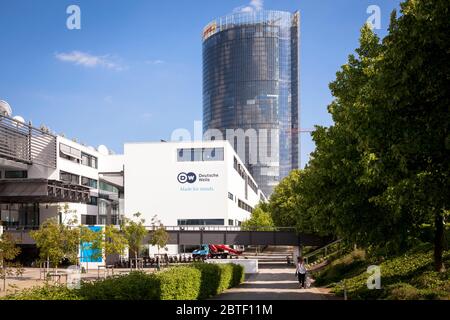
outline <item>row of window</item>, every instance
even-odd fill
[[[177,161],[180,162],[206,161],[224,161],[224,148],[183,148],[177,150]]]
[[[63,171],[60,171],[60,180],[68,183],[80,185],[80,176],[78,175]],[[98,188],[98,181],[87,177],[81,176],[81,185],[96,189]]]
[[[238,202],[238,204],[239,208],[240,208],[250,213],[254,212],[253,211],[253,207],[252,207],[243,201],[239,199]]]
[[[99,185],[99,189],[103,191],[109,192],[117,194],[119,193],[119,189],[116,187],[112,185],[102,181],[100,181]]]
[[[96,157],[81,151],[81,150],[74,148],[62,143],[60,143],[60,157],[73,162],[78,163],[97,169],[98,167],[98,160]]]
[[[233,166],[234,168],[243,179],[247,181],[248,186],[256,193],[258,193],[258,189],[256,185],[250,177],[246,175],[245,170],[244,170],[242,165],[238,163],[238,161],[236,157],[234,157],[234,162]]]
[[[19,171],[5,171],[4,174],[4,178],[7,179],[22,179],[27,178],[27,171],[23,171],[21,170]],[[2,178],[2,173],[0,170],[0,178]]]

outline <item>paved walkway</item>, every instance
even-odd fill
[[[295,276],[295,271],[294,267],[289,267],[285,264],[281,263],[259,263],[259,273],[255,274],[249,275],[245,282],[236,288],[230,289],[224,293],[213,298],[215,300],[338,300],[339,298],[330,293],[328,289],[312,287],[308,289],[300,289],[298,282]]]

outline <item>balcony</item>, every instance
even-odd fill
[[[35,128],[30,125],[19,122],[9,117],[0,115],[0,159],[2,159],[29,165],[36,164],[52,168],[56,168],[57,155],[56,148],[56,136],[55,136],[40,129]]]
[[[90,203],[90,189],[87,187],[72,184],[61,181],[42,179],[13,179],[11,180],[0,180],[0,203],[57,203],[62,202],[85,203]]]

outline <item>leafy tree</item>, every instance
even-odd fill
[[[66,259],[72,263],[76,263],[78,259],[78,252],[80,241],[80,229],[76,226],[77,222],[76,218],[69,216],[75,211],[70,211],[67,204],[62,208],[64,211],[65,220],[63,223],[59,223],[57,218],[52,218],[48,219],[40,226],[39,230],[30,231],[30,235],[36,242],[36,244],[39,249],[41,259],[51,262],[54,266],[55,270],[62,260]]]
[[[134,255],[136,263],[136,270],[137,268],[137,259],[144,239],[147,234],[146,228],[144,224],[146,219],[140,218],[141,214],[140,212],[133,214],[135,220],[130,219],[126,218],[123,223],[121,227],[128,245],[129,253]]]
[[[389,210],[394,217],[404,217],[397,220],[398,224],[406,225],[414,236],[418,226],[425,222],[431,222],[435,227],[434,252],[435,270],[440,271],[444,270],[442,259],[445,220],[450,206],[450,160],[450,97],[449,93],[450,81],[450,35],[449,2],[444,0],[408,0],[401,5],[402,15],[398,18],[392,13],[389,34],[383,41],[383,52],[374,64],[373,69],[379,71],[372,84],[375,89],[368,93],[365,105],[367,123],[371,123],[361,143],[365,154],[372,159],[366,163],[366,172],[378,172],[378,176],[385,181],[386,187],[381,194],[373,199],[378,206]]]
[[[16,242],[10,234],[4,233],[0,237],[0,277],[3,281],[3,291],[7,290],[6,289],[6,282],[7,276],[13,275],[15,273],[12,267],[15,266],[10,263],[10,261],[16,258],[21,252],[20,248],[16,246]],[[20,267],[18,269],[20,274]]]
[[[295,225],[298,218],[297,210],[296,210],[298,195],[297,187],[299,182],[300,170],[294,170],[276,186],[273,193],[270,198],[270,201],[267,208],[271,215],[274,224],[279,227],[286,227]]]
[[[112,225],[107,225],[104,230],[104,236],[105,242],[104,246],[106,255],[112,255],[114,254],[123,255],[124,252],[128,244],[127,240],[123,233],[116,226]]]
[[[263,210],[261,205],[258,205],[253,211],[251,215],[250,219],[243,221],[242,225],[241,226],[242,230],[249,230],[268,231],[273,230],[274,226],[274,224],[271,215],[267,212]]]
[[[442,255],[445,219],[449,216],[450,188],[449,166],[450,152],[450,97],[448,93],[450,68],[449,8],[447,0],[408,0],[401,4],[401,15],[398,19],[393,11],[388,35],[381,41],[367,25],[362,28],[359,47],[337,74],[330,88],[335,99],[328,108],[335,123],[330,128],[317,127],[313,135],[316,146],[306,170],[294,172],[277,187],[268,206],[276,225],[289,225],[294,223],[302,230],[312,229],[322,233],[331,232],[363,246],[385,247],[399,250],[404,248],[417,236],[422,225],[432,223],[435,228],[435,270],[444,270]]]
[[[169,235],[160,220],[158,220],[156,214],[152,219],[152,223],[153,231],[151,239],[150,244],[154,246],[157,246],[158,250],[158,254],[159,254],[160,248],[165,248],[169,239]]]

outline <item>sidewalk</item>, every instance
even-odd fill
[[[228,290],[224,293],[213,298],[215,300],[339,300],[339,298],[330,293],[328,289],[322,288],[316,288],[312,287],[308,289],[300,289],[298,282],[295,276],[295,269],[284,264],[280,263],[260,263],[258,274],[249,275],[245,282],[239,286]]]

